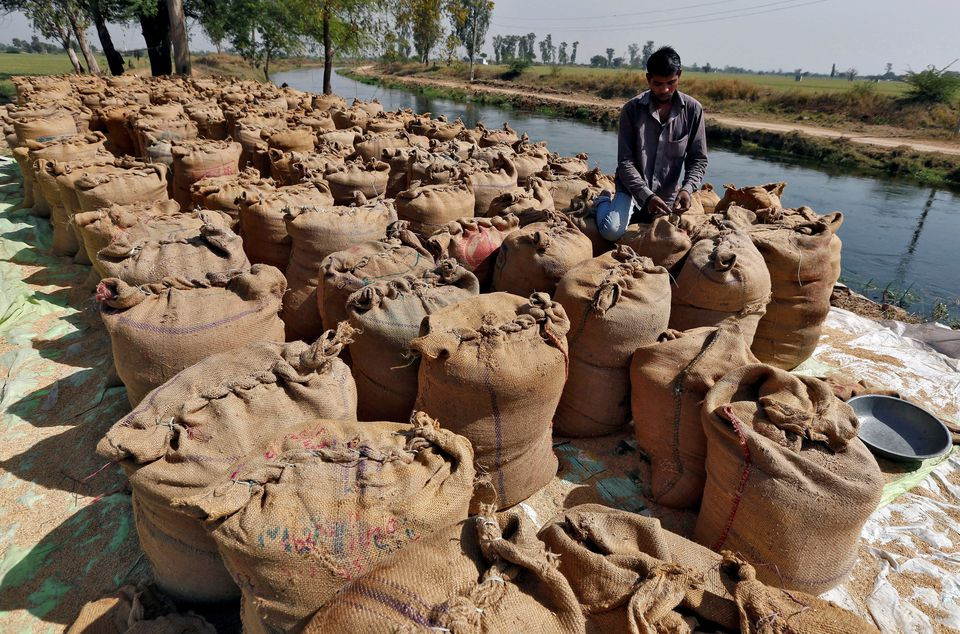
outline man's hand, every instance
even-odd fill
[[[651,195],[647,202],[647,211],[653,216],[667,215],[671,213],[669,206],[657,195]]]
[[[681,214],[689,210],[691,205],[691,196],[689,192],[685,190],[681,190],[678,194],[674,204],[674,211]]]

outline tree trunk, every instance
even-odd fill
[[[271,51],[268,47],[265,52],[264,63],[264,71],[265,81],[270,83],[269,69],[271,58]]]
[[[323,94],[332,94],[332,74],[333,58],[332,39],[330,31],[330,17],[329,10],[325,8],[322,15],[322,29],[324,52]]]
[[[176,73],[180,75],[191,75],[191,66],[182,0],[166,0],[170,23],[169,36],[173,43]]]
[[[69,41],[63,46],[74,68],[75,73],[80,74],[84,74],[84,70],[79,60]]]
[[[115,48],[100,7],[99,0],[92,0],[89,4],[91,15],[97,30],[100,43],[105,55],[110,71],[112,75],[121,75],[124,71],[124,61],[122,56]]]
[[[86,62],[88,70],[91,74],[101,74],[98,61],[92,50],[86,37],[85,30],[78,22],[76,13],[70,12],[68,17],[72,30]]]
[[[153,16],[140,16],[140,21],[151,66],[151,72],[153,76],[170,75],[172,71],[172,65],[170,53],[169,26],[169,15],[164,1],[160,0],[163,4]]]

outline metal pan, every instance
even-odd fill
[[[924,409],[899,398],[879,395],[864,395],[852,398],[848,402],[860,421],[859,437],[874,453],[894,461],[914,462],[941,456],[949,452],[952,446],[952,437],[945,425]]]

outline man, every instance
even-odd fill
[[[616,176],[616,193],[612,200],[608,192],[600,195],[597,205],[597,223],[601,236],[613,242],[622,236],[635,210],[640,210],[640,222],[651,222],[654,217],[671,213],[682,213],[690,208],[692,193],[700,188],[708,164],[702,105],[677,89],[682,71],[680,57],[672,47],[661,47],[647,61],[647,78],[649,89],[626,103],[621,112],[618,145],[618,164]]]

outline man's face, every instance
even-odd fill
[[[648,72],[646,76],[651,93],[657,102],[664,103],[669,102],[672,98],[677,89],[682,70],[673,75],[667,76],[653,75]]]

